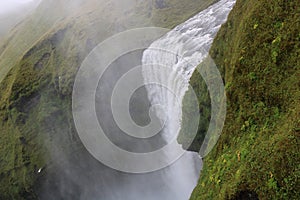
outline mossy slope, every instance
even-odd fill
[[[263,0],[258,1],[246,0],[237,0],[236,5],[230,14],[227,23],[223,25],[214,42],[210,52],[223,74],[226,85],[227,95],[227,116],[224,129],[216,147],[204,160],[204,165],[198,185],[191,196],[191,200],[210,199],[300,199],[300,101],[300,2],[280,0],[273,1]],[[199,88],[198,75],[194,73],[191,82],[194,88]]]

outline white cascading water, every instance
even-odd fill
[[[189,81],[193,72],[197,66],[208,55],[208,51],[216,34],[222,25],[227,19],[228,14],[235,4],[235,0],[221,0],[193,17],[187,21],[180,25],[152,44],[148,49],[144,51],[142,63],[143,63],[143,77],[146,83],[162,83],[164,87],[157,85],[147,85],[148,98],[152,105],[161,105],[162,110],[157,110],[156,113],[159,118],[163,119],[167,116],[166,123],[162,131],[164,139],[168,142],[178,135],[180,129],[182,114],[181,107],[181,103],[189,85]],[[197,182],[199,171],[193,163],[199,163],[200,159],[197,153],[188,152],[169,168],[168,177],[171,179],[168,181],[169,187],[180,190],[176,196],[178,200],[188,199]],[[162,66],[167,70],[162,70]]]

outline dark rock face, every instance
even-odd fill
[[[165,0],[155,0],[155,7],[158,9],[162,9],[167,7]]]
[[[259,200],[258,196],[255,192],[246,190],[247,191],[242,191],[237,194],[236,195],[232,200]]]
[[[39,59],[37,63],[35,63],[34,68],[34,69],[39,70],[41,70],[48,62],[50,58],[51,54],[49,53],[45,53],[40,60]]]

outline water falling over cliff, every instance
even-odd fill
[[[178,160],[166,167],[157,171],[149,171],[149,173],[134,174],[117,171],[102,164],[95,159],[86,150],[80,150],[69,158],[64,158],[52,169],[44,169],[49,171],[46,180],[41,180],[42,184],[40,199],[71,199],[136,200],[140,199],[149,200],[182,200],[189,199],[191,193],[197,182],[201,167],[201,160],[197,153],[184,152],[181,147],[175,140],[180,128],[181,112],[181,101],[187,89],[190,76],[195,68],[205,56],[221,24],[225,22],[228,14],[234,4],[234,0],[222,0],[180,25],[152,44],[148,49],[143,52],[144,49],[121,56],[112,63],[97,81],[98,85],[96,93],[93,97],[95,107],[98,121],[110,141],[121,149],[138,154],[150,153],[162,148],[172,139],[177,144],[172,148],[167,148],[163,153],[162,159],[151,159],[144,163],[138,161],[138,165],[146,166],[150,163],[166,163],[171,156],[180,149],[184,153]],[[141,95],[132,98],[136,100],[132,107],[133,113],[137,114],[138,121],[142,116],[141,111],[133,109],[145,107],[144,111],[152,105],[160,105],[160,112],[156,113],[158,118],[166,118],[165,126],[158,134],[150,138],[143,139],[131,137],[125,133],[116,123],[111,109],[111,98],[117,81],[135,66],[139,66],[143,63],[143,71],[134,80],[143,78],[145,82],[163,83],[168,89],[156,85],[146,84],[147,91],[143,91]],[[77,105],[78,111],[83,110],[88,113],[83,117],[91,121],[90,112]],[[104,59],[95,53],[98,62],[90,62],[98,67]],[[109,157],[109,159],[122,163],[123,157]],[[164,66],[164,70],[156,68],[157,65]],[[150,122],[146,120],[141,120],[143,125]],[[110,152],[110,147],[101,151]],[[79,92],[83,91],[90,92],[83,87]],[[83,76],[84,81],[90,79]],[[88,125],[86,131],[91,132]],[[119,98],[121,102],[125,99]]]
[[[153,105],[160,105],[160,109],[155,112],[165,123],[162,135],[167,142],[177,137],[180,129],[182,114],[181,104],[185,94],[188,89],[190,77],[197,66],[208,55],[208,51],[216,34],[222,25],[226,20],[229,13],[235,3],[235,0],[221,0],[174,29],[158,40],[153,43],[143,54],[143,76],[145,81],[149,100]],[[200,158],[194,153],[186,152],[181,159],[176,162],[176,164],[170,167],[168,173],[172,174],[169,187],[180,188],[181,192],[181,197],[177,199],[188,199],[189,196],[197,182],[197,178],[199,174],[191,163],[199,162]],[[188,175],[183,175],[186,171],[195,172]],[[168,151],[165,155],[168,156]]]

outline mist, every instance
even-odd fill
[[[24,19],[37,7],[41,0],[8,0],[10,1],[5,0],[1,0],[0,3],[0,39],[9,33],[9,32],[13,27]]]

